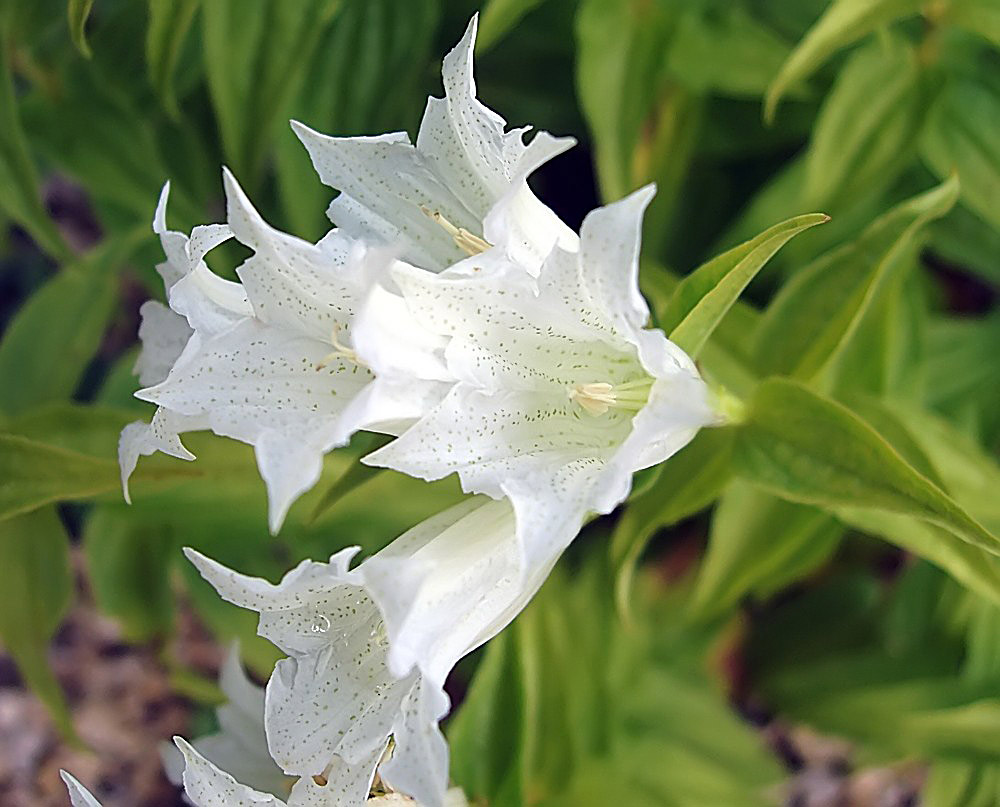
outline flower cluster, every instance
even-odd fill
[[[262,696],[247,682],[238,683],[227,721],[260,738],[257,753],[225,753],[227,741],[190,745],[179,739],[187,797],[197,805],[350,805],[411,799],[430,807],[462,800],[448,789],[448,750],[437,724],[450,708],[442,684],[457,661],[507,625],[539,588],[559,556],[592,513],[608,513],[628,496],[633,472],[661,463],[719,417],[690,357],[649,324],[649,311],[638,289],[639,239],[651,186],[587,215],[578,236],[533,194],[526,181],[533,170],[574,143],[542,132],[529,139],[477,100],[472,70],[476,19],[443,64],[445,98],[429,98],[415,144],[404,133],[335,139],[292,123],[323,182],[340,192],[327,211],[336,228],[314,244],[276,230],[262,219],[228,170],[224,175],[228,223],[197,227],[188,235],[166,229],[166,187],[153,220],[167,259],[160,267],[170,308],[150,301],[142,309],[139,397],[158,406],[151,422],[130,424],[122,433],[119,448],[124,487],[140,456],[159,451],[191,461],[179,435],[203,429],[252,444],[268,493],[271,530],[278,531],[293,501],[318,481],[324,455],[364,429],[394,438],[363,461],[430,480],[457,473],[469,500],[419,525],[352,569],[353,548],[342,550],[325,563],[304,561],[277,584],[241,575],[189,549],[188,557],[224,599],[259,613],[259,633],[284,651]],[[231,282],[214,275],[203,260],[207,252],[232,237],[253,251]],[[75,806],[97,804],[76,781],[66,775]]]

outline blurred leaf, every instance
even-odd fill
[[[704,264],[683,279],[674,291],[659,324],[669,335],[670,339],[695,358],[720,322],[750,282],[773,255],[788,241],[800,232],[829,220],[828,216],[819,213],[800,216],[775,225],[755,238],[736,247]]]
[[[634,151],[644,124],[649,118],[656,96],[661,90],[659,77],[663,44],[672,22],[664,6],[657,3],[622,3],[617,0],[582,0],[576,18],[578,96],[593,136],[601,194],[605,202],[620,198],[643,183],[636,180],[633,170]]]
[[[784,286],[766,311],[757,334],[755,351],[762,372],[786,374],[805,379],[813,378],[833,363],[849,342],[892,278],[906,262],[914,241],[926,223],[941,216],[953,205],[958,193],[958,180],[953,177],[936,188],[899,205],[874,222],[855,240],[825,254],[797,273]]]
[[[982,36],[996,46],[1000,48],[1000,8],[995,0],[952,0],[947,9],[947,19],[975,34]]]
[[[731,475],[730,462],[734,434],[732,429],[703,429],[689,444],[666,462],[651,487],[629,501],[613,532],[610,549],[615,576],[615,599],[620,615],[631,614],[630,604],[636,568],[642,552],[658,530],[676,523],[706,507],[719,495]]]
[[[26,229],[42,250],[57,260],[65,259],[69,253],[54,223],[45,209],[39,195],[38,182],[27,139],[22,126],[10,71],[10,56],[6,21],[0,18],[0,118],[4,122],[0,129],[0,209]]]
[[[126,504],[97,506],[88,517],[83,539],[87,560],[88,578],[99,607],[121,623],[126,638],[135,643],[169,632],[173,618],[173,599],[169,576],[174,560],[179,557],[178,547],[170,530],[162,525],[147,522],[128,512]]]
[[[203,5],[201,13],[205,71],[228,164],[250,189],[257,187],[275,123],[288,107],[296,93],[317,45],[341,4],[340,0],[302,0],[293,4],[276,0],[262,0],[255,8],[255,13],[247,13],[244,0],[214,0]]]
[[[774,498],[743,482],[735,481],[723,494],[713,516],[707,553],[701,567],[691,607],[697,618],[706,619],[723,614],[751,592],[767,596],[822,564],[835,550],[843,534],[843,528],[829,515],[815,508]]]
[[[135,247],[139,235],[111,240],[74,263],[65,267],[30,298],[19,310],[0,340],[0,378],[7,379],[0,387],[0,411],[15,415],[38,405],[72,396],[91,359],[97,351],[116,303],[117,281],[114,273]]]
[[[424,74],[413,65],[426,65],[431,59],[440,13],[438,0],[414,4],[406,0],[374,0],[344,4],[309,64],[307,74],[322,79],[306,81],[286,114],[328,134],[354,135],[413,128],[426,102],[423,94]],[[330,227],[324,212],[333,192],[320,182],[304,148],[283,119],[278,118],[276,139],[278,192],[290,227],[298,234],[315,240]]]
[[[522,788],[523,767],[521,749],[522,726],[525,695],[520,671],[515,628],[509,628],[491,641],[477,670],[474,680],[458,713],[448,726],[448,737],[451,749],[450,775],[466,792],[490,799],[492,805],[516,804]]]
[[[1000,253],[1000,230],[993,228],[981,218],[959,204],[944,217],[933,224],[930,229],[931,236],[930,245],[934,252],[946,260],[974,273],[993,285],[1000,287],[1000,262],[997,258]]]
[[[1000,140],[995,133],[1000,130],[1000,89],[980,82],[955,77],[945,86],[930,115],[921,146],[921,153],[928,166],[942,178],[955,171],[961,181],[962,201],[995,228],[1000,230]]]
[[[921,793],[921,802],[924,807],[992,807],[1000,801],[1000,765],[978,765],[958,760],[936,760],[931,769]]]
[[[807,78],[836,51],[857,40],[876,29],[897,19],[918,13],[923,0],[834,0],[793,51],[769,87],[765,98],[764,117],[768,122],[772,121],[779,101],[790,87]]]
[[[6,649],[14,658],[25,681],[48,708],[65,738],[76,739],[64,696],[47,657],[48,644],[72,600],[73,583],[70,568],[67,535],[54,508],[47,508],[0,522],[0,637]]]
[[[201,0],[149,0],[149,21],[145,46],[147,64],[151,83],[170,114],[176,116],[178,112],[173,76],[181,50]]]
[[[886,37],[870,43],[852,53],[838,74],[835,84],[820,110],[806,157],[804,197],[816,204],[825,204],[840,196],[849,198],[874,186],[887,186],[913,160],[920,131],[930,103],[930,92],[914,49],[902,39]]]
[[[361,456],[371,452],[388,443],[392,439],[384,435],[378,435],[367,433],[361,433],[352,440],[352,445],[356,442],[360,443],[358,456],[336,480],[326,490],[312,512],[311,518],[315,520],[335,505],[345,496],[361,485],[383,472],[386,469],[364,464],[361,460]]]
[[[1000,541],[940,489],[912,468],[883,438],[849,410],[795,382],[771,378],[762,383],[749,406],[746,421],[738,430],[734,451],[735,472],[767,491],[791,501],[816,505],[872,508],[911,515],[941,527],[968,543],[994,554],[1000,554]]]
[[[712,6],[693,4],[681,13],[676,30],[668,45],[667,67],[689,89],[702,92],[713,92],[728,96],[760,98],[790,52],[789,45],[738,3]]]
[[[0,434],[0,521],[35,510],[47,504],[65,500],[77,500],[120,489],[119,466],[114,460],[98,458],[12,434]],[[181,478],[201,475],[200,471],[191,467],[164,467],[151,463],[146,463],[134,473],[133,479],[141,488],[150,483],[155,487],[172,484]]]
[[[486,51],[514,27],[523,16],[545,0],[487,0],[483,7],[476,45],[476,51]]]
[[[67,7],[67,14],[71,36],[76,47],[84,57],[90,58],[92,54],[90,47],[87,42],[85,28],[94,0],[68,0]]]

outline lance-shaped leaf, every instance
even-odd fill
[[[834,517],[816,508],[775,498],[741,481],[737,481],[726,490],[716,509],[710,531],[708,550],[699,573],[691,608],[698,618],[710,618],[724,613],[748,594],[769,595],[824,562],[836,548],[845,530]]]
[[[749,283],[774,254],[794,236],[812,227],[829,221],[829,216],[819,213],[798,216],[777,224],[755,238],[733,248],[704,264],[682,280],[674,291],[660,324],[672,340],[695,358],[719,323]]]
[[[95,457],[12,434],[1,434],[0,439],[0,521],[28,512],[58,501],[84,499],[117,489],[120,484],[118,465],[112,460]],[[151,466],[135,475],[137,480],[141,477],[170,483],[182,478],[200,474],[199,470],[185,467],[155,468]]]
[[[0,641],[14,658],[25,681],[50,710],[64,736],[74,736],[64,697],[47,657],[47,646],[69,604],[73,586],[69,563],[68,538],[54,508],[46,508],[37,512],[0,522]]]
[[[981,80],[957,79],[944,88],[930,115],[921,146],[922,158],[937,175],[944,176],[955,170],[961,182],[963,203],[995,228],[1000,228],[1000,139],[996,134],[1000,125],[1000,95],[993,73]]]
[[[147,67],[150,81],[169,113],[176,116],[178,112],[176,95],[173,84],[173,75],[185,40],[201,0],[149,0],[149,24],[147,30],[145,48]]]
[[[796,502],[826,506],[862,507],[907,514],[943,528],[957,537],[992,554],[1000,555],[1000,541],[930,480],[917,471],[869,425],[845,407],[791,380],[772,378],[761,384],[747,409],[747,419],[738,431],[734,448],[734,468],[737,473],[775,495]]]
[[[616,526],[610,546],[612,563],[615,573],[615,595],[619,613],[628,618],[636,568],[642,552],[657,531],[674,524],[708,506],[721,492],[731,474],[731,451],[734,434],[732,429],[710,429],[701,431],[694,440],[666,463],[651,486],[632,499]]]
[[[77,48],[84,57],[90,58],[92,53],[86,37],[85,27],[93,5],[94,0],[68,0],[67,9],[67,15],[70,31],[73,41]]]
[[[875,221],[856,239],[821,256],[793,277],[781,290],[767,310],[758,330],[755,348],[759,369],[764,373],[789,375],[804,379],[812,378],[835,360],[854,335],[899,268],[905,266],[918,235],[925,224],[944,215],[954,205],[959,189],[957,178],[953,177],[937,187],[902,203]]]
[[[9,67],[9,62],[7,25],[0,19],[0,117],[3,121],[0,131],[0,209],[26,229],[39,246],[56,259],[66,258],[68,251],[39,197],[37,177],[21,121]]]
[[[900,18],[917,13],[922,5],[921,0],[835,0],[810,30],[792,53],[770,85],[765,100],[764,118],[769,122],[773,120],[777,104],[791,86],[807,78],[836,51],[857,40],[879,27]]]

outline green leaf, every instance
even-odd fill
[[[960,26],[973,33],[983,37],[996,46],[1000,48],[1000,8],[994,0],[953,0],[947,7],[947,20]]]
[[[1000,765],[981,765],[953,759],[939,759],[934,762],[921,793],[921,803],[926,807],[993,807],[1000,799]]]
[[[715,6],[692,4],[681,13],[676,29],[667,45],[667,67],[689,90],[739,98],[748,97],[755,100],[763,94],[790,51],[789,45],[770,28],[759,21],[759,17],[738,4]]]
[[[116,303],[117,281],[114,272],[134,247],[140,235],[112,240],[73,264],[67,266],[38,290],[19,310],[0,340],[0,377],[6,380],[0,387],[0,410],[8,414],[18,414],[38,405],[71,397],[98,348]]]
[[[900,38],[882,38],[854,51],[839,72],[833,88],[823,104],[815,124],[806,158],[804,198],[815,204],[826,204],[840,198],[852,198],[874,186],[887,187],[912,160],[931,95],[914,48]]]
[[[313,510],[311,519],[315,520],[335,506],[341,499],[363,484],[382,473],[386,469],[367,465],[362,462],[361,455],[367,454],[388,443],[391,438],[381,435],[363,433],[352,440],[352,445],[356,441],[361,443],[360,454],[334,482],[325,491]]]
[[[263,0],[255,6],[255,13],[248,13],[243,0],[214,0],[203,5],[201,14],[205,72],[228,164],[250,189],[254,189],[259,181],[275,124],[293,101],[317,46],[341,4],[338,0],[305,0],[297,3]]]
[[[913,469],[881,436],[844,406],[823,397],[797,382],[775,378],[763,382],[749,405],[746,422],[738,428],[734,451],[735,472],[771,493],[791,501],[822,506],[871,508],[910,515],[945,529],[961,539],[992,554],[1000,554],[1000,541],[933,483]]]
[[[513,28],[523,16],[542,3],[545,0],[487,0],[483,7],[476,45],[476,50],[483,53],[487,50]]]
[[[70,254],[54,223],[43,206],[38,189],[38,181],[15,96],[10,67],[10,53],[5,20],[0,20],[0,117],[3,121],[0,131],[0,209],[26,229],[42,250],[57,260],[65,259]]]
[[[725,492],[715,510],[710,531],[708,549],[700,570],[691,608],[696,618],[709,619],[723,614],[748,594],[767,596],[822,564],[835,550],[843,534],[843,528],[829,515],[815,508],[774,498],[743,482],[736,481]]]
[[[730,458],[734,434],[732,429],[704,429],[684,448],[662,465],[662,469],[651,487],[631,500],[615,527],[610,546],[610,550],[615,579],[615,597],[619,613],[626,617],[629,613],[636,568],[643,550],[658,530],[676,523],[706,507],[719,495],[730,477]]]
[[[816,213],[799,216],[776,225],[753,239],[733,248],[703,265],[682,280],[675,290],[661,319],[660,327],[669,333],[669,338],[695,358],[717,326],[750,282],[773,255],[794,236],[805,230],[829,220],[828,215]]]
[[[149,0],[149,23],[146,36],[145,51],[150,80],[168,112],[175,117],[178,113],[177,101],[173,77],[181,51],[201,0]]]
[[[75,741],[75,736],[64,696],[47,657],[48,644],[66,611],[72,598],[73,584],[70,568],[68,539],[58,516],[53,508],[44,509],[0,522],[0,639],[17,663],[19,671],[33,691],[49,709],[64,737]]]
[[[0,521],[28,512],[58,501],[85,499],[120,488],[118,463],[113,460],[97,458],[16,435],[0,434]],[[146,462],[134,475],[133,480],[141,485],[146,482],[169,484],[185,477],[201,476],[197,469],[174,466],[169,468]]]
[[[779,101],[791,86],[807,78],[836,51],[857,40],[879,27],[890,23],[897,19],[915,14],[920,10],[923,0],[835,0],[795,48],[769,87],[765,98],[764,115],[766,121],[772,122]]]
[[[68,0],[67,7],[67,13],[71,37],[77,48],[84,57],[90,58],[92,53],[86,38],[85,28],[93,5],[94,0]]]
[[[170,528],[165,525],[145,521],[129,511],[126,505],[99,505],[88,517],[83,542],[86,553],[89,581],[98,605],[104,612],[120,621],[125,635],[130,641],[140,642],[169,632],[173,619],[173,599],[169,575],[174,561],[179,558],[179,547]]]
[[[958,181],[953,177],[940,186],[900,204],[871,224],[857,239],[825,254],[793,276],[780,291],[766,311],[757,334],[755,349],[759,369],[765,373],[789,375],[804,379],[814,378],[835,362],[900,269],[909,266],[915,241],[924,225],[946,213],[958,196]]]
[[[981,81],[954,77],[944,88],[930,115],[921,145],[921,153],[928,166],[941,178],[956,171],[961,183],[963,203],[996,229],[1000,229],[1000,139],[995,135],[1000,128],[1000,91],[994,86]]]

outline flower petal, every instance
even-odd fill
[[[254,444],[260,469],[269,490],[271,530],[277,530],[293,500],[318,481],[323,454],[350,439],[351,427],[340,422],[342,411],[371,378],[369,372],[341,358],[329,359],[329,345],[288,330],[268,326],[252,319],[246,319],[204,342],[194,336],[166,380],[135,395],[176,413],[198,419],[218,434]]]
[[[315,245],[270,227],[257,212],[230,172],[226,169],[223,174],[226,193],[229,225],[238,240],[256,253],[241,265],[237,272],[242,281],[256,318],[266,323],[288,328],[327,342],[336,327],[346,327],[360,292],[358,280],[348,270],[351,240],[335,231]]]
[[[142,344],[140,353],[133,370],[144,387],[158,383],[166,378],[171,368],[181,354],[193,332],[185,319],[161,303],[154,300],[147,300],[140,308],[141,321],[138,333]]]
[[[402,246],[401,258],[437,271],[463,258],[465,254],[443,228],[422,211],[421,207],[439,213],[456,226],[478,233],[482,224],[436,176],[403,132],[369,137],[332,137],[321,134],[293,120],[292,127],[310,154],[314,167],[324,184],[342,192],[329,207],[330,218],[350,237]]]
[[[392,729],[396,745],[390,759],[380,767],[380,775],[392,788],[407,793],[423,807],[444,807],[448,782],[448,745],[438,726],[438,722],[448,711],[449,699],[441,688],[422,679],[408,694],[403,702],[401,716]]]
[[[414,675],[401,680],[391,675],[386,664],[388,648],[380,612],[355,573],[346,568],[357,548],[333,555],[329,564],[303,562],[276,586],[264,580],[238,574],[189,549],[185,554],[225,600],[260,612],[259,633],[290,655],[278,663],[267,687],[265,722],[270,753],[286,773],[305,776],[320,775],[335,754],[354,765],[385,743],[406,692],[414,685]]]
[[[118,453],[123,493],[126,502],[131,503],[128,481],[137,464],[139,456],[148,456],[158,451],[183,460],[194,460],[195,456],[184,447],[178,435],[183,432],[207,428],[208,424],[205,416],[187,416],[159,407],[149,424],[139,421],[131,423],[123,429],[119,438]]]
[[[198,807],[285,807],[285,803],[271,794],[258,791],[238,782],[229,774],[221,770],[203,756],[181,737],[175,737],[174,741],[184,758],[185,762],[183,781],[187,797]]]
[[[588,214],[581,227],[580,254],[582,281],[597,309],[607,316],[619,332],[629,334],[644,327],[649,317],[649,309],[639,290],[638,280],[640,243],[644,211],[655,194],[655,186],[647,185],[621,200],[597,209]]]
[[[79,781],[65,770],[60,770],[60,776],[67,788],[70,798],[72,807],[101,807],[101,805],[86,788],[82,786]]]

